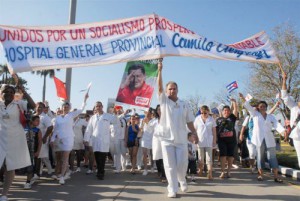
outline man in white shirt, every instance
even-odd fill
[[[178,87],[175,82],[171,82],[167,83],[165,92],[163,88],[162,73],[162,63],[161,60],[158,64],[158,89],[159,101],[161,109],[160,126],[161,130],[159,134],[161,139],[163,158],[165,171],[168,182],[168,197],[175,198],[178,191],[178,183],[179,181],[182,192],[187,192],[186,174],[188,163],[188,155],[187,144],[188,142],[187,137],[188,133],[188,129],[195,135],[196,143],[198,143],[198,138],[193,124],[194,116],[192,112],[187,103],[179,99],[177,95],[178,93]]]
[[[105,165],[106,157],[109,151],[111,137],[110,134],[110,126],[111,124],[116,125],[118,121],[117,117],[113,115],[108,113],[104,113],[102,103],[98,101],[95,105],[95,110],[94,108],[95,113],[91,118],[88,123],[84,137],[84,142],[86,146],[88,145],[90,140],[91,140],[97,166],[97,176],[99,180],[103,180],[105,171],[104,170]]]

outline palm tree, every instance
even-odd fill
[[[52,78],[55,76],[55,70],[51,69],[53,70],[48,70],[36,71],[32,71],[33,74],[35,74],[39,75],[43,77],[43,94],[42,99],[43,103],[45,101],[46,87],[46,78],[48,75],[51,79]],[[59,69],[56,70],[59,71]]]
[[[5,65],[0,65],[0,75],[2,75],[2,78],[1,83],[3,83],[7,84],[8,82],[8,77],[9,71],[7,65],[8,64],[3,64]]]

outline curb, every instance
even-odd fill
[[[279,170],[278,168],[279,173],[281,173],[283,175],[288,176],[294,178],[298,180],[300,180],[300,170],[297,170],[292,168],[281,166],[279,164]],[[269,163],[265,163],[266,167],[266,168],[270,169]]]

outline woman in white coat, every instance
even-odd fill
[[[14,101],[15,88],[9,85],[3,84],[1,87],[1,96],[2,100],[0,100],[0,158],[0,167],[5,166],[5,176],[3,189],[2,194],[1,201],[5,201],[8,200],[7,195],[10,187],[13,181],[16,169],[22,168],[31,165],[30,158],[25,135],[24,130],[20,122],[20,110],[25,110],[27,109],[23,101]]]
[[[70,154],[70,167],[71,171],[74,171],[74,165],[75,155],[76,157],[76,161],[77,167],[76,172],[80,172],[81,171],[80,167],[80,163],[82,159],[84,152],[84,146],[83,139],[84,129],[87,125],[87,121],[84,119],[80,118],[77,116],[74,120],[73,128],[74,130],[74,144],[73,149]]]
[[[65,185],[65,180],[70,178],[70,174],[66,174],[68,169],[69,157],[69,155],[74,145],[74,132],[73,128],[74,118],[81,114],[85,107],[87,98],[89,97],[86,93],[84,100],[84,104],[83,102],[82,108],[75,111],[70,112],[71,107],[69,102],[67,102],[62,105],[62,114],[57,116],[54,120],[53,125],[54,128],[53,133],[50,144],[53,144],[51,145],[52,147],[55,140],[58,142],[57,145],[58,148],[61,152],[61,161],[62,165],[60,173],[61,173],[61,177],[59,179],[59,184],[63,185],[64,183]]]
[[[91,140],[97,166],[97,177],[99,180],[103,180],[105,171],[104,172],[106,157],[109,151],[110,145],[110,137],[111,139],[110,130],[110,125],[112,124],[116,125],[118,120],[116,116],[112,115],[113,114],[104,113],[102,104],[99,100],[95,105],[95,112],[96,112],[90,119],[88,123],[84,137],[84,141],[85,145],[88,145],[90,141]]]
[[[155,125],[152,142],[152,146],[153,160],[156,161],[156,164],[158,175],[163,183],[167,182],[166,181],[166,178],[163,161],[162,151],[161,140],[159,137],[160,128],[159,121],[161,113],[160,109],[160,105],[157,105],[154,115],[155,122],[154,123]]]
[[[299,102],[298,104],[288,95],[287,90],[286,79],[287,81],[287,76],[284,72],[283,74],[283,80],[282,87],[281,96],[284,101],[285,105],[290,109],[290,124],[293,129],[289,137],[289,138],[293,139],[293,143],[296,150],[297,155],[298,159],[298,164],[300,168],[300,124],[299,117],[300,113]]]
[[[278,177],[278,162],[276,156],[276,147],[275,138],[271,128],[275,128],[279,133],[283,133],[285,130],[277,120],[274,116],[267,113],[267,103],[264,101],[260,101],[258,104],[258,111],[251,107],[249,101],[244,102],[244,106],[249,112],[253,119],[254,126],[253,127],[253,135],[251,141],[257,148],[257,157],[258,177],[258,181],[263,181],[263,169],[265,164],[264,159],[265,150],[267,151],[267,155],[270,166],[273,170],[274,176],[274,181],[280,183],[284,182]],[[241,100],[246,101],[242,94],[240,94]]]
[[[199,157],[199,174],[201,177],[204,165],[204,157],[206,154],[206,162],[208,170],[208,176],[207,174],[208,179],[212,179],[212,165],[213,161],[212,154],[212,150],[216,145],[216,122],[213,118],[213,117],[209,115],[209,110],[208,106],[204,105],[200,108],[201,114],[202,115],[197,116],[194,122],[194,126],[197,132],[198,137],[199,141],[198,145],[199,149],[198,151]]]
[[[151,165],[151,170],[153,170],[153,166],[152,153],[152,141],[155,125],[156,123],[155,119],[152,118],[152,108],[149,108],[148,112],[145,113],[145,117],[143,120],[142,125],[140,129],[142,133],[141,140],[141,144],[143,155],[143,159],[144,169],[143,174],[144,176],[148,174],[148,169],[147,165],[148,161],[147,161],[149,157]]]

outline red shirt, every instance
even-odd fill
[[[122,89],[120,88],[117,96],[116,101],[124,103],[133,105],[146,107],[150,107],[150,103],[154,88],[144,82],[141,88],[131,90],[128,86]]]

